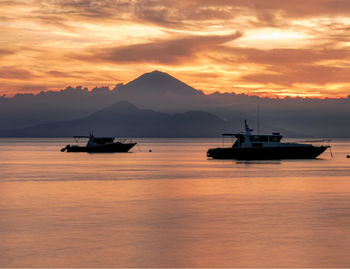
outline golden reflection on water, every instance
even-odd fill
[[[58,152],[60,143],[53,141],[22,143],[16,142],[4,142],[0,142],[0,196],[0,267],[345,267],[350,265],[350,173],[349,160],[342,158],[349,142],[335,143],[333,153],[337,158],[308,161],[244,162],[207,160],[205,151],[213,140],[178,140],[161,142],[152,140],[144,142],[146,148],[152,148],[152,154],[147,151],[125,154],[72,154]]]

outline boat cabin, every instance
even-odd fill
[[[114,137],[97,137],[91,136],[88,141],[87,146],[101,145],[113,143],[114,139]]]
[[[271,135],[261,135],[241,134],[234,134],[234,135],[237,139],[234,144],[233,147],[263,147],[264,145],[268,146],[266,145],[272,146],[273,144],[280,143],[282,137],[283,136],[278,133],[274,133]]]
[[[92,135],[88,136],[74,136],[75,139],[84,138],[88,138],[87,146],[89,147],[90,146],[102,145],[109,144],[113,143],[113,142],[115,138],[113,137],[96,137]]]
[[[105,144],[112,143],[114,141],[114,137],[92,137],[91,140],[91,142],[99,144]]]
[[[250,129],[245,120],[245,131],[244,133],[232,134],[223,134],[223,136],[232,136],[236,137],[237,140],[235,142],[232,147],[256,147],[275,146],[280,143],[283,136],[279,133],[273,133],[270,135],[258,135],[252,134],[253,130],[254,129]]]

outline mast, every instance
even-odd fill
[[[247,135],[251,135],[251,132],[253,132],[253,129],[250,129],[248,125],[246,120],[244,121],[245,127],[245,134]]]
[[[257,107],[257,122],[258,132],[258,136],[260,133],[260,105],[258,102]]]

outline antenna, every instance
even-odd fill
[[[257,107],[257,123],[258,129],[257,127],[258,131],[258,134],[260,134],[260,105],[258,102]]]

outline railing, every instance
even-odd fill
[[[329,142],[333,140],[325,139],[323,140],[311,140],[297,141],[294,143],[307,143],[311,144],[315,146],[330,146],[329,143]]]
[[[130,138],[121,138],[119,139],[115,139],[114,142],[129,143],[136,143]]]
[[[79,144],[86,143],[86,139],[88,139],[91,137],[89,136],[75,136],[74,137],[73,136],[75,143]],[[114,143],[118,142],[123,143],[136,143],[130,138],[115,138],[113,142]]]

